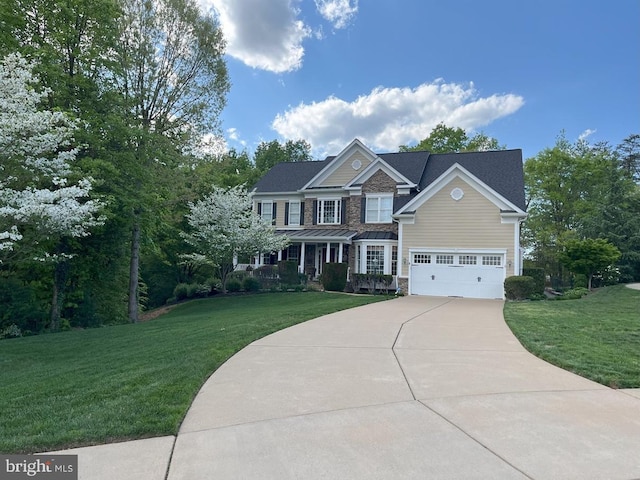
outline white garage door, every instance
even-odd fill
[[[471,254],[463,253],[413,252],[409,283],[410,293],[415,295],[454,296],[473,298],[503,298],[503,285],[505,277],[504,255],[492,253],[478,253]]]

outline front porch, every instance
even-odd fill
[[[297,263],[299,273],[304,273],[312,280],[317,279],[322,274],[325,263],[345,263],[349,264],[350,248],[353,239],[358,232],[350,230],[320,229],[308,229],[293,231],[278,231],[290,238],[291,244],[284,250],[274,253],[258,255],[254,259],[253,267],[259,267],[265,265],[274,265],[283,260],[293,261]]]

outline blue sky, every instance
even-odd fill
[[[221,121],[227,147],[252,152],[261,141],[303,138],[311,143],[316,158],[338,153],[356,136],[378,153],[397,151],[399,145],[419,142],[440,122],[464,128],[469,133],[482,131],[511,148],[521,148],[526,159],[551,146],[562,129],[571,142],[584,135],[590,142],[605,140],[615,145],[632,133],[640,133],[640,1],[634,0],[268,0],[198,0],[203,8],[217,14],[227,41],[227,63],[232,85]]]

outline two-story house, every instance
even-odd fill
[[[313,276],[320,275],[326,262],[347,262],[350,273],[381,273],[393,275],[398,286],[408,294],[489,298],[504,298],[503,283],[507,276],[521,274],[522,254],[519,243],[521,222],[526,218],[522,158],[521,150],[441,154],[414,152],[376,154],[356,139],[336,156],[317,162],[283,163],[274,166],[256,185],[252,192],[255,209],[262,217],[271,221],[278,231],[290,238],[291,245],[284,251],[255,258],[256,265],[272,264],[280,260],[296,260],[300,271]]]

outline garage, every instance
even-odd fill
[[[410,294],[415,295],[446,296],[493,299],[497,298],[504,299],[505,259],[505,253],[485,252],[476,253],[460,252],[413,251],[411,255],[411,261],[409,283]]]

